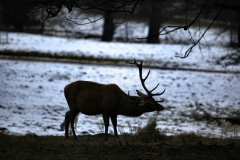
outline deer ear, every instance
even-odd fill
[[[147,96],[138,90],[136,90],[137,94],[141,97],[145,97]]]

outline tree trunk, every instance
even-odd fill
[[[41,33],[43,36],[45,24],[45,19],[42,19],[40,31],[40,35]]]
[[[17,32],[23,32],[23,23],[18,19],[17,19],[14,25],[14,31]]]
[[[238,42],[237,42],[238,44],[238,48],[240,48],[240,21],[238,24],[238,29],[237,27],[238,33]]]
[[[161,1],[160,3],[156,3],[152,2],[152,7],[151,7],[152,9],[149,22],[149,30],[148,34],[147,43],[160,43],[159,35],[159,31],[161,26]]]
[[[111,14],[107,15],[104,19],[103,32],[102,39],[100,40],[108,42],[112,41],[115,29],[115,26],[113,20],[113,14]]]

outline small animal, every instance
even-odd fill
[[[113,125],[115,137],[118,135],[117,130],[117,115],[123,115],[128,116],[137,117],[147,112],[160,111],[164,110],[164,107],[157,102],[163,102],[163,100],[157,101],[152,97],[162,95],[165,91],[158,93],[153,94],[152,92],[157,88],[159,84],[151,90],[148,90],[146,86],[145,87],[145,82],[150,73],[150,70],[144,79],[142,76],[142,62],[139,64],[134,58],[134,62],[127,62],[137,66],[139,70],[139,76],[142,86],[147,93],[146,95],[138,90],[136,90],[138,96],[131,96],[125,93],[115,84],[101,84],[89,81],[77,81],[69,84],[65,86],[64,90],[64,94],[67,102],[70,109],[66,114],[65,119],[65,137],[67,138],[69,137],[68,133],[69,123],[71,123],[71,127],[75,141],[77,138],[74,128],[74,120],[77,114],[80,112],[87,115],[95,115],[102,114],[105,126],[105,140],[108,140],[108,131],[109,121],[110,117]]]
[[[234,135],[237,135],[238,133],[239,130],[240,132],[240,119],[238,118],[223,118],[222,131],[225,135],[226,134],[228,133],[226,132],[233,131]]]

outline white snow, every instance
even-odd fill
[[[144,92],[139,81],[137,68],[125,67],[73,64],[49,62],[42,62],[18,60],[12,60],[0,59],[0,127],[6,127],[9,132],[21,134],[32,133],[39,135],[64,135],[64,132],[58,131],[60,123],[64,120],[64,115],[68,108],[63,93],[63,89],[66,84],[78,80],[84,80],[93,81],[106,84],[111,83],[116,83],[121,89],[127,93],[129,91],[131,95],[136,95],[135,90],[138,89]],[[147,86],[151,88],[160,83],[157,91],[161,92],[164,88],[167,91],[160,97],[166,100],[161,104],[167,108],[158,115],[158,124],[157,128],[168,133],[173,134],[184,132],[195,132],[203,134],[221,135],[221,128],[214,122],[209,124],[205,122],[197,122],[190,118],[193,113],[200,115],[204,113],[201,109],[205,110],[213,116],[232,116],[233,113],[239,110],[240,104],[240,73],[211,73],[174,70],[162,70],[152,69],[151,73],[147,82]],[[0,51],[8,50],[15,51],[36,51],[44,53],[82,55],[104,58],[109,57],[130,60],[134,58],[138,60],[152,60],[152,64],[161,66],[166,65],[170,67],[178,66],[183,68],[200,69],[223,71],[240,71],[240,66],[235,66],[224,67],[214,64],[216,58],[228,53],[229,49],[214,46],[200,50],[195,48],[188,58],[184,59],[177,58],[183,46],[179,45],[162,44],[158,45],[112,42],[108,43],[89,40],[64,38],[27,34],[13,33],[9,33],[9,44],[0,45]],[[77,134],[82,134],[86,132],[90,134],[95,134],[102,131],[103,121],[101,115],[93,117],[81,114],[78,123]],[[144,126],[147,122],[155,113],[149,113],[137,118],[133,118],[118,116],[118,126],[121,131],[128,132],[133,127]],[[144,67],[144,75],[149,70]],[[191,46],[185,46],[186,49]],[[197,102],[200,106],[196,105]]]

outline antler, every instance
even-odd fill
[[[149,70],[145,78],[142,77],[142,63],[143,63],[141,60],[140,64],[138,63],[137,62],[134,57],[134,62],[127,62],[127,63],[136,65],[138,67],[139,71],[139,77],[142,85],[144,89],[147,93],[149,97],[162,95],[165,91],[165,88],[164,91],[160,93],[152,94],[152,93],[159,85],[158,83],[153,89],[149,91],[145,85],[145,82],[149,75],[151,71],[152,70]],[[160,102],[164,102],[162,101],[157,101]]]

